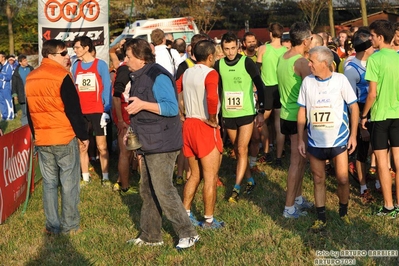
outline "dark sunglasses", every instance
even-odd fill
[[[51,53],[54,54],[59,54],[64,57],[68,54],[68,51],[66,50],[62,51],[64,52],[56,53]]]

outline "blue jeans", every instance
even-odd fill
[[[155,154],[146,154],[141,159],[141,170],[140,193],[143,203],[141,211],[140,224],[141,233],[140,238],[147,242],[158,242],[162,241],[162,214],[164,213],[167,219],[171,222],[175,232],[180,238],[191,237],[198,234],[192,225],[176,189],[173,184],[173,172],[176,159],[179,151],[174,152]]]
[[[78,144],[75,137],[69,144],[65,145],[42,146],[38,146],[39,162],[40,169],[43,177],[43,199],[44,211],[46,218],[46,230],[53,233],[65,233],[79,229],[80,217],[78,209],[78,204],[80,200],[80,160]],[[61,190],[61,220],[58,211],[58,188],[60,184]]]
[[[24,104],[20,104],[21,109],[22,113],[21,120],[20,118],[21,124],[23,126],[28,124],[27,115],[27,110],[25,102]]]

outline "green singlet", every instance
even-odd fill
[[[265,45],[266,49],[265,52],[262,57],[261,77],[263,81],[266,86],[273,86],[278,84],[277,75],[276,68],[277,70],[278,59],[287,51],[287,47],[283,46],[277,49],[272,46],[273,45],[267,44]]]
[[[219,70],[222,81],[222,85],[223,89],[222,94],[222,116],[226,118],[233,118],[251,115],[255,114],[253,91],[253,82],[251,76],[247,72],[245,65],[246,56],[242,56],[240,60],[233,66],[228,66],[225,62],[224,58],[220,60],[219,66]]]
[[[371,121],[383,121],[389,119],[395,119],[399,118],[399,92],[397,89],[399,82],[398,68],[399,64],[399,54],[393,50],[384,48],[377,52],[376,52],[369,57],[367,61],[367,69],[365,77],[365,80],[377,82],[377,97],[371,108]]]
[[[302,83],[302,78],[295,73],[294,69],[294,65],[297,60],[303,56],[299,54],[288,59],[284,59],[284,57],[280,57],[277,67],[277,74],[279,91],[280,95],[281,109],[280,118],[290,121],[297,121],[297,115],[299,108],[297,101],[299,95],[300,87]]]

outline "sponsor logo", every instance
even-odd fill
[[[5,186],[6,187],[12,183],[19,178],[23,176],[27,173],[29,164],[29,156],[30,148],[23,149],[22,151],[18,151],[15,155],[14,152],[14,145],[12,145],[10,150],[8,146],[3,147],[3,175]],[[24,138],[24,142],[27,146],[28,141]]]
[[[68,47],[72,47],[72,43],[76,37],[83,36],[88,36],[93,42],[94,46],[104,45],[104,27],[78,28],[72,28],[68,29],[62,28],[48,28],[42,27],[42,33],[43,31],[42,38],[43,42],[50,39],[56,39],[64,41]]]
[[[56,22],[62,19],[68,22],[75,22],[81,19],[91,22],[96,20],[100,13],[100,6],[97,0],[86,0],[79,4],[80,1],[74,0],[67,0],[61,3],[59,0],[48,0],[44,7],[44,13],[49,22]]]

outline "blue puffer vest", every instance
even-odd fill
[[[176,151],[182,149],[182,129],[180,119],[178,115],[171,117],[167,117],[146,111],[141,111],[138,113],[131,116],[130,120],[133,131],[137,134],[139,140],[142,145],[141,151],[146,154],[160,153]],[[157,102],[154,97],[152,88],[154,84],[156,77],[161,74],[167,75],[171,80],[173,84],[177,102],[177,95],[175,83],[169,72],[157,64],[153,63],[154,64],[147,64],[141,69],[130,74],[130,77],[132,81],[132,87],[130,93],[130,97],[134,96],[144,101],[151,102]]]

